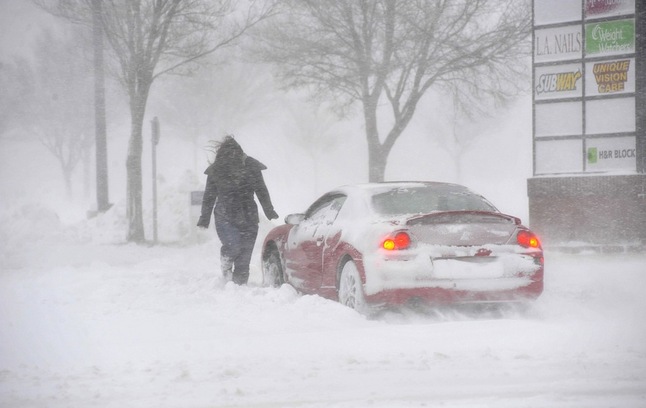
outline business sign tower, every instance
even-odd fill
[[[528,182],[531,227],[540,233],[548,244],[584,243],[606,245],[645,245],[646,238],[646,2],[639,0],[533,0],[533,141],[534,163],[533,176]]]

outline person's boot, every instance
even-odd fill
[[[248,283],[249,275],[249,269],[240,271],[240,268],[236,268],[235,272],[233,275],[233,282],[237,284],[238,285],[245,285]]]
[[[221,264],[222,274],[225,281],[226,282],[232,281],[233,271],[233,259],[230,258],[226,256],[221,256]]]

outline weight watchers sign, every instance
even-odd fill
[[[586,36],[586,44],[585,48],[586,56],[600,56],[635,53],[635,23],[634,19],[617,21],[587,24],[585,28]]]

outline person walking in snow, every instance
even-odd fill
[[[257,196],[267,218],[271,220],[278,218],[271,201],[270,196],[261,172],[268,168],[257,160],[246,155],[241,147],[230,134],[224,140],[216,145],[216,159],[205,171],[207,179],[201,210],[201,214],[197,226],[203,228],[209,228],[211,216],[213,212],[217,234],[221,242],[221,264],[223,276],[239,285],[247,284],[249,276],[249,266],[258,231],[259,216],[254,194]]]

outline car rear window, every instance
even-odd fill
[[[377,194],[372,197],[372,205],[374,209],[378,214],[389,215],[422,214],[441,211],[490,211],[497,212],[496,208],[482,197],[467,190],[461,190],[446,188],[435,189],[429,188],[397,188],[384,193]]]

